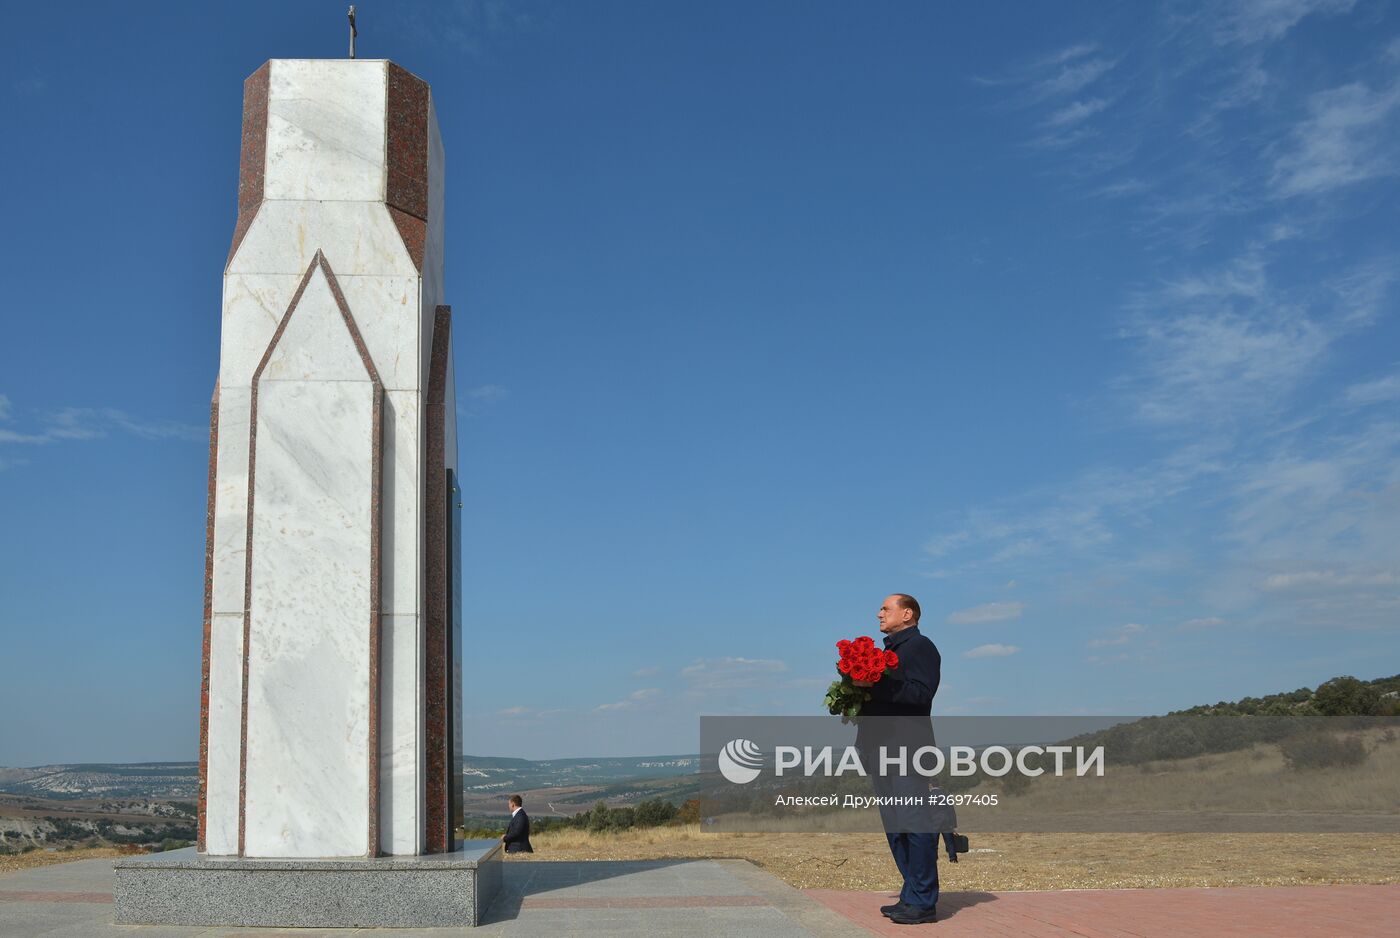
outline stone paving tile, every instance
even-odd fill
[[[634,862],[626,861],[589,861],[567,862],[536,861],[508,865],[503,887],[507,893],[518,894],[526,892],[532,895],[591,896],[624,895],[628,896],[725,895],[753,892],[722,867],[714,864],[685,861]]]
[[[813,934],[772,907],[720,908],[650,911],[643,915],[622,916],[610,911],[581,910],[571,914],[568,934],[593,938],[602,935],[624,938],[662,936],[669,938],[713,938],[718,935],[727,938],[807,938]]]
[[[112,859],[93,859],[45,866],[16,871],[0,875],[0,892],[26,890],[89,892],[111,892],[113,879]]]
[[[295,929],[210,928],[201,926],[120,926],[112,924],[112,861],[96,860],[57,865],[0,876],[0,938],[96,938],[101,935],[146,938],[338,938],[351,935],[402,938],[522,938],[545,935],[576,935],[590,938],[663,935],[692,936],[730,935],[769,938],[834,938],[850,934],[850,923],[781,881],[743,861],[550,862],[508,863],[503,872],[502,894],[486,911],[483,925],[475,929]]]
[[[0,903],[0,935],[4,938],[26,938],[52,932],[77,935],[84,930],[91,935],[95,928],[100,929],[111,920],[111,907],[88,904],[26,903]]]
[[[0,890],[0,902],[48,902],[112,904],[114,900],[113,895],[107,892],[32,891],[19,890]]]
[[[521,908],[535,909],[552,908],[597,909],[658,909],[744,907],[770,907],[771,903],[763,897],[747,895],[728,896],[631,896],[620,895],[607,897],[532,897],[524,897]]]
[[[353,935],[396,934],[395,930],[363,929],[270,929],[240,927],[236,928],[211,928],[196,926],[182,929],[172,934],[189,935],[197,935],[197,938],[348,938]],[[136,929],[141,938],[146,938],[148,926],[115,926],[124,929]],[[412,935],[418,936],[419,930],[411,930]],[[459,929],[452,934],[461,934]]]
[[[1256,938],[1260,936],[1390,938],[1400,933],[1400,886],[1304,886],[1064,891],[1060,892],[946,893],[939,902],[939,936],[1025,936],[1029,938],[1175,938],[1179,936],[1209,936],[1213,938]],[[861,927],[880,935],[910,935],[911,927],[893,925],[880,915],[878,907],[895,900],[891,893],[806,890],[807,894]]]

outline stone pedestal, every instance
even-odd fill
[[[115,921],[119,924],[153,924],[258,927],[387,928],[475,926],[501,886],[502,846],[498,841],[459,841],[455,851],[422,856],[321,860],[284,860],[201,856],[192,848],[149,856],[125,858],[115,862]]]

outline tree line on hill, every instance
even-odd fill
[[[1150,717],[1070,740],[1075,745],[1104,745],[1109,762],[1135,764],[1243,750],[1260,743],[1278,744],[1290,768],[1305,769],[1360,765],[1371,753],[1362,736],[1366,730],[1385,729],[1387,738],[1393,738],[1396,730],[1383,719],[1400,716],[1400,675],[1367,681],[1344,675],[1325,682],[1314,691],[1306,687],[1290,692],[1193,707],[1158,717]]]
[[[582,830],[594,833],[615,832],[635,829],[694,823],[699,821],[699,799],[690,799],[678,807],[669,800],[656,798],[639,802],[636,806],[608,807],[603,800],[598,800],[592,808],[571,817],[531,817],[531,834],[555,830]],[[463,829],[466,838],[498,838],[505,832],[505,824],[498,826],[475,826]]]
[[[1197,706],[1167,715],[1250,715],[1283,716],[1319,715],[1328,716],[1400,716],[1400,674],[1391,677],[1362,681],[1352,676],[1339,676],[1323,683],[1315,691],[1305,687],[1289,692],[1257,697],[1244,697],[1237,701]]]

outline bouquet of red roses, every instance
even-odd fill
[[[837,667],[840,677],[829,686],[824,702],[830,714],[842,716],[844,722],[859,716],[863,707],[871,698],[869,689],[854,685],[854,681],[878,682],[886,670],[898,667],[899,659],[895,652],[878,648],[870,636],[861,636],[851,641],[841,640],[836,643],[839,656]]]

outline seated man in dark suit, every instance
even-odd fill
[[[523,808],[523,800],[520,795],[511,795],[508,801],[511,811],[511,817],[506,830],[502,838],[507,853],[534,853],[529,838],[529,819]]]

